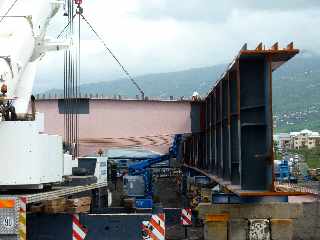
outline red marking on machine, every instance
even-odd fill
[[[186,209],[182,209],[181,214],[181,224],[187,226],[192,225],[192,210],[189,208],[184,208]]]
[[[15,200],[13,199],[0,199],[0,209],[3,208],[14,208],[15,206]]]
[[[152,215],[150,221],[143,221],[142,224],[143,239],[146,240],[165,240],[165,214],[161,213],[162,214]]]
[[[85,228],[80,222],[79,220],[79,216],[78,214],[74,214],[72,218],[73,220],[73,230],[72,232],[73,240],[84,240],[86,237],[88,231]]]

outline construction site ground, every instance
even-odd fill
[[[186,207],[189,201],[179,192],[179,187],[176,182],[176,177],[165,177],[155,179],[154,184],[154,193],[156,197],[160,200],[160,204],[163,208],[172,210],[176,209],[178,214],[179,209]],[[200,224],[195,224],[186,228],[180,224],[179,214],[175,215],[173,211],[174,214],[166,215],[166,222],[170,223],[166,227],[166,240],[179,240],[186,239],[199,240],[203,239],[203,226]],[[122,208],[121,198],[123,190],[122,178],[118,178],[117,185],[110,183],[112,194],[112,208]],[[187,232],[187,238],[186,235],[186,230]]]

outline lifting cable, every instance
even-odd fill
[[[76,158],[79,154],[79,118],[77,109],[80,93],[80,55],[81,19],[83,19],[103,45],[105,48],[106,52],[110,54],[120,67],[124,73],[138,90],[140,93],[143,100],[145,99],[144,91],[142,89],[134,79],[129,72],[119,60],[107,45],[103,39],[83,15],[83,10],[81,6],[82,0],[76,0],[74,4],[74,0],[68,0],[67,3],[68,13],[67,11],[68,21],[66,25],[58,35],[57,39],[63,36],[66,38],[71,38],[71,45],[74,45],[74,21],[77,14],[78,16],[78,30],[77,43],[76,47],[66,49],[64,55],[64,109],[65,107],[64,116],[64,124],[65,128],[64,133],[65,148]],[[77,5],[76,13],[74,10],[74,5]]]
[[[6,13],[2,16],[1,15],[0,24],[2,22],[4,18],[6,18],[12,9],[18,1],[19,0],[15,0],[12,4],[8,9]]]
[[[64,34],[62,33],[66,33],[65,32],[69,26],[76,16],[78,14],[74,14],[72,18],[72,19],[69,20],[67,24],[58,35],[57,38],[58,39]]]
[[[73,22],[76,15],[78,14],[79,16],[79,40],[80,38],[80,18],[82,18],[87,24],[92,31],[98,39],[103,45],[107,53],[109,53],[117,63],[120,67],[121,69],[124,73],[137,89],[140,93],[143,101],[145,97],[145,93],[129,72],[120,61],[113,52],[107,45],[105,41],[103,39],[93,27],[90,23],[85,17],[82,12],[82,8],[78,5],[77,13],[73,15],[73,17],[69,19],[69,21],[67,24],[58,35],[57,39],[61,37],[62,35],[68,28]],[[80,40],[78,44],[79,48],[79,55],[80,53]]]
[[[75,12],[73,0],[68,0],[67,4],[68,10],[68,23],[58,36],[57,38],[63,36],[66,38],[70,38],[71,47],[64,51],[64,57],[64,120],[64,124],[65,128],[64,135],[65,147],[68,152],[75,158],[79,156],[79,120],[77,108],[80,94],[79,88],[80,76],[80,69],[79,65],[80,61],[80,54],[79,45],[74,47],[73,45],[75,41],[74,38],[74,20],[76,15]],[[80,42],[80,20],[79,23],[79,37],[78,42]],[[80,4],[78,4],[78,8],[80,8]]]
[[[105,48],[106,52],[110,54],[120,67],[121,69],[124,73],[137,89],[140,93],[143,101],[145,97],[145,93],[129,72],[120,61],[113,52],[107,45],[105,41],[103,39],[94,28],[83,14],[82,8],[80,6],[81,2],[78,6],[76,14],[75,13],[71,19],[69,16],[69,20],[67,24],[58,35],[57,39],[61,37],[65,31],[69,28],[70,25],[73,25],[73,22],[77,14],[78,16],[79,14],[79,35],[78,50],[78,54],[80,54],[80,18],[82,18],[87,24],[91,30],[102,44]],[[70,3],[68,3],[68,6],[70,6]],[[68,15],[72,13],[68,12]]]
[[[124,73],[134,85],[137,88],[141,95],[142,99],[143,101],[144,99],[144,92],[140,86],[138,84],[133,78],[129,72],[128,71],[111,50],[106,44],[104,40],[102,38],[93,27],[89,22],[84,16],[85,15],[81,14],[82,19],[87,23],[89,27],[100,41],[103,45],[104,46],[106,51],[111,55],[118,64]]]

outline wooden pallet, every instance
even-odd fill
[[[91,201],[91,197],[80,197],[82,198],[69,199],[67,200],[66,207],[66,212],[71,213],[81,213],[88,212],[90,211]]]

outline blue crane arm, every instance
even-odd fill
[[[178,151],[179,146],[182,139],[182,135],[180,134],[176,134],[172,143],[172,144],[169,149],[169,154],[154,157],[141,161],[140,161],[137,163],[131,164],[128,166],[129,174],[132,175],[137,175],[143,173],[146,169],[151,167],[152,165],[168,160],[173,157],[177,157]]]
[[[180,134],[176,134],[172,143],[172,144],[169,149],[169,153],[164,155],[151,157],[148,159],[140,161],[137,163],[130,164],[128,167],[128,174],[132,176],[136,175],[141,176],[143,176],[144,181],[145,185],[145,197],[152,198],[153,193],[152,186],[152,172],[150,171],[150,167],[155,164],[168,160],[172,158],[177,158],[179,154],[179,147],[182,140],[182,135]]]
[[[141,161],[137,163],[131,164],[128,166],[129,174],[132,175],[137,175],[141,173],[146,169],[150,167],[155,164],[165,161],[170,159],[170,155],[166,154],[166,155],[159,156]]]

